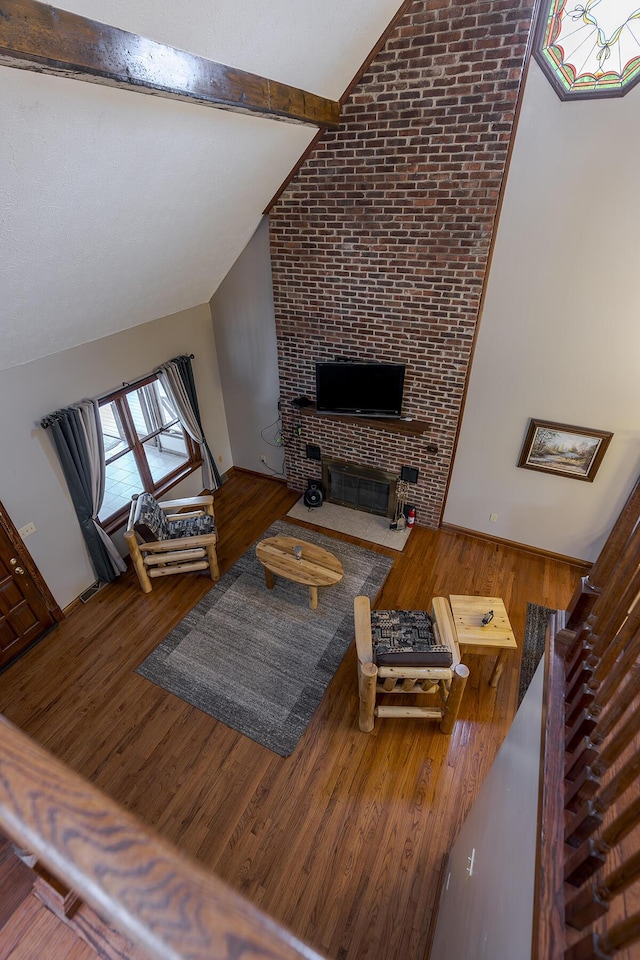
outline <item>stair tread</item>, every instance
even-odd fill
[[[14,853],[11,846],[8,842],[0,846],[0,931],[4,927],[12,915],[31,892],[34,882],[34,874]]]
[[[94,950],[78,937],[76,933],[42,904],[32,893],[23,902],[0,932],[0,960],[80,960],[96,960],[97,955]]]

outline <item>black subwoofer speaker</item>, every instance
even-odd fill
[[[321,485],[319,481],[309,480],[308,483],[308,487],[303,496],[303,501],[306,506],[310,508],[320,507],[323,502],[323,494]]]

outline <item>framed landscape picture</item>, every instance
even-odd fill
[[[531,419],[526,434],[518,463],[520,467],[572,478],[592,482],[614,433],[541,420]]]

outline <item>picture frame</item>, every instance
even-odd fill
[[[592,483],[614,434],[610,432],[532,418],[529,422],[517,466],[524,468]]]

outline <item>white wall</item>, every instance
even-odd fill
[[[270,475],[282,475],[284,468],[284,449],[272,445],[278,433],[278,407],[279,389],[277,351],[270,261],[268,221],[265,217],[251,240],[211,300],[211,307],[222,386],[224,393],[228,427],[234,465]],[[259,458],[265,455],[267,467]]]
[[[222,473],[231,466],[231,456],[209,307],[204,305],[29,363],[0,372],[0,435],[3,453],[0,462],[0,499],[18,529],[33,520],[38,531],[24,542],[58,603],[65,607],[95,579],[51,438],[39,425],[42,416],[85,397],[101,396],[152,371],[157,365],[179,354],[194,354],[193,366],[203,422],[209,445]],[[196,494],[202,490],[201,471],[197,471],[171,491],[176,497]]]
[[[539,665],[506,738],[489,772],[479,796],[471,810],[449,855],[430,960],[530,960],[533,913],[537,828],[538,788],[540,761],[544,658]]]
[[[1,368],[11,367],[208,301],[259,223],[262,212],[317,133],[314,126],[282,122],[1,66],[0,71],[0,290]],[[326,0],[302,3],[297,0],[192,0],[183,4],[161,0],[61,0],[66,9],[332,99],[339,99],[399,6],[401,0]],[[181,64],[166,57],[160,70],[180,74]]]
[[[268,120],[0,66],[0,208],[4,213],[0,230],[0,326],[3,336],[0,369],[41,357],[207,302],[259,223],[261,213],[314,135],[314,128]]]
[[[534,61],[530,68],[503,206],[444,521],[448,523],[585,560],[595,559],[640,469],[640,379],[637,374],[640,340],[637,300],[637,277],[640,270],[640,246],[637,239],[640,205],[637,177],[640,130],[637,122],[640,88],[635,88],[622,99],[561,103]],[[611,431],[615,434],[593,484],[515,467],[530,417]],[[499,514],[497,523],[488,521],[491,513]]]

